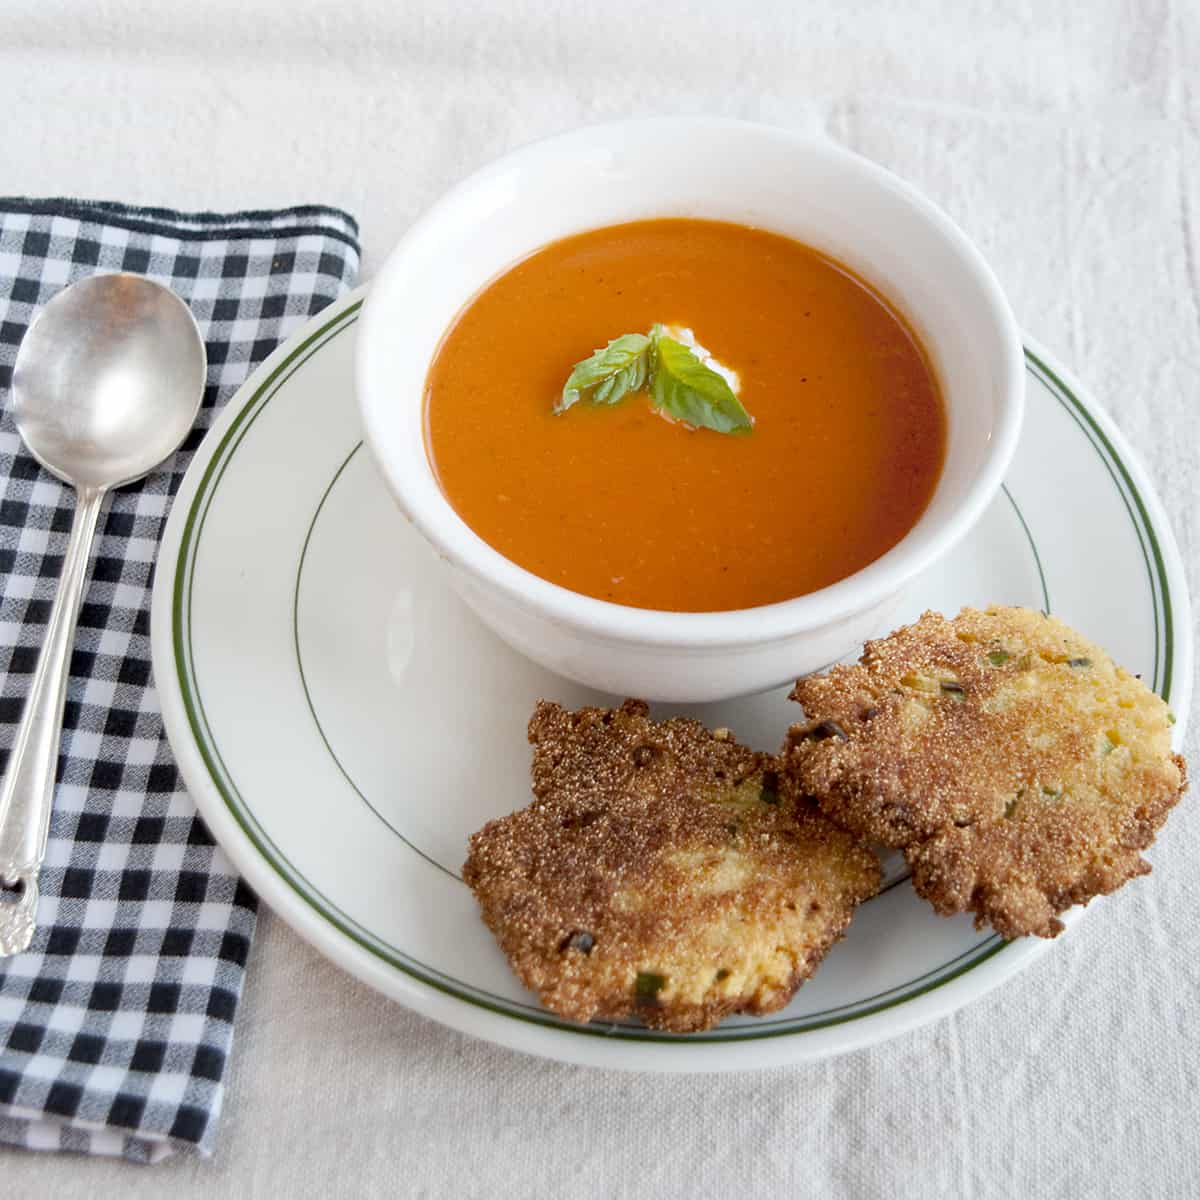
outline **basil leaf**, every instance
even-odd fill
[[[723,433],[749,430],[752,424],[749,416],[723,377],[700,361],[688,347],[666,335],[656,338],[657,360],[651,387],[654,403],[669,415],[696,428],[707,428]]]
[[[644,388],[649,375],[652,340],[644,334],[627,334],[610,341],[606,347],[597,350],[588,358],[575,365],[554,408],[555,413],[563,413],[584,397],[598,404],[615,404],[627,394]]]

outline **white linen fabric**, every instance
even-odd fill
[[[461,175],[510,146],[588,121],[628,115],[715,112],[827,133],[908,178],[958,220],[992,263],[1022,323],[1087,382],[1136,446],[1169,511],[1196,589],[1200,509],[1200,7],[1192,0],[1009,0],[910,0],[905,4],[795,0],[446,3],[441,0],[248,0],[149,6],[126,0],[8,0],[0,60],[5,100],[4,191],[102,196],[192,209],[265,207],[314,198],[352,210],[361,220],[365,280],[416,214]],[[1150,855],[1155,872],[1104,903],[1023,975],[950,1018],[890,1043],[807,1067],[689,1078],[593,1072],[523,1057],[444,1030],[375,995],[327,963],[264,911],[252,949],[217,1154],[209,1163],[179,1159],[154,1167],[0,1151],[0,1176],[9,1195],[240,1196],[578,1196],[1087,1197],[1200,1196],[1200,1145],[1193,1112],[1200,1081],[1200,965],[1194,919],[1200,903],[1200,797],[1184,801]],[[1194,722],[1186,750],[1199,765]]]

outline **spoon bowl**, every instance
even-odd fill
[[[146,474],[172,453],[194,423],[202,395],[206,368],[204,345],[188,307],[168,289],[143,278],[125,273],[83,278],[54,297],[36,317],[21,344],[13,372],[12,411],[17,428],[31,454],[53,475],[80,488],[110,488],[130,483]]]

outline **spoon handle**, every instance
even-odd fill
[[[92,543],[105,490],[85,488],[80,491],[57,592],[26,703],[0,789],[0,884],[6,890],[0,890],[0,957],[16,954],[28,948],[35,929],[38,875],[45,852],[53,800],[70,663],[77,620],[87,578]]]

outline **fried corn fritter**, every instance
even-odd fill
[[[787,768],[828,816],[858,835],[904,850],[916,890],[943,916],[969,910],[1008,939],[1027,934],[1053,938],[1063,927],[1057,914],[1151,870],[1141,856],[1186,788],[1185,761],[1170,751],[1171,712],[1160,698],[1063,622],[1030,609],[994,607],[984,611],[965,609],[951,621],[933,612],[884,639],[868,643],[859,663],[798,681],[790,697],[803,705],[806,723],[792,727],[784,751]]]
[[[585,708],[573,713],[543,700],[529,722],[534,802],[519,812],[490,823],[472,837],[463,876],[478,898],[484,918],[521,981],[553,1012],[576,1021],[637,1015],[650,1026],[677,1032],[704,1030],[734,1012],[767,1013],[783,1007],[847,926],[855,905],[877,891],[880,874],[876,857],[820,815],[810,802],[781,799],[776,759],[740,746],[725,729],[711,732],[694,720],[652,721],[645,703],[627,700],[618,711]]]

